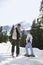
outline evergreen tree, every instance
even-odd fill
[[[31,29],[31,31],[30,31],[33,37],[33,47],[36,47],[37,45],[37,27],[36,20],[34,18],[33,23]]]
[[[13,24],[11,31],[10,30],[10,34],[9,39],[11,43],[12,40],[12,36],[14,28],[14,26]]]
[[[2,26],[0,26],[0,32],[2,32]]]
[[[43,47],[43,0],[42,0],[40,10],[40,14],[38,18],[37,17],[37,22],[36,24],[34,19],[32,26],[31,31],[31,32],[33,36],[33,46],[36,47],[40,48],[41,50]]]
[[[37,27],[38,31],[37,30],[38,34],[37,33],[38,37],[39,42],[38,40],[39,45],[39,49],[40,47],[42,50],[43,46],[43,0],[42,0],[40,8],[40,15],[37,19],[38,29]]]
[[[2,35],[3,37],[2,30],[2,26],[0,26],[0,44],[2,41]]]
[[[7,42],[8,40],[7,32],[6,30],[3,34],[2,38],[2,42]]]
[[[22,32],[21,42],[20,40],[20,45],[21,47],[25,47],[26,43],[26,35],[24,29]]]

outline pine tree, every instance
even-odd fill
[[[2,41],[2,35],[3,37],[2,30],[2,26],[0,26],[0,44]]]
[[[39,46],[38,44],[39,48],[43,48],[43,0],[42,0],[40,8],[40,14],[38,18],[37,19],[37,27],[38,25],[37,30],[38,28],[37,34],[38,32],[37,36],[39,41],[38,42]]]
[[[43,0],[42,0],[40,8],[40,13],[38,19],[37,17],[37,22],[36,24],[34,19],[32,26],[31,31],[31,32],[33,36],[33,46],[36,47],[40,48],[41,50],[43,47]]]
[[[33,37],[33,47],[37,47],[37,27],[36,20],[34,18],[33,23],[31,29],[31,31],[30,31]]]
[[[9,39],[11,43],[12,40],[12,36],[14,28],[14,26],[13,24],[11,31],[10,30],[10,34]]]

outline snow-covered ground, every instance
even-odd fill
[[[15,54],[15,58],[12,58],[11,55],[11,43],[9,42],[6,43],[8,44],[2,43],[4,44],[0,44],[0,65],[43,65],[43,50],[41,50],[37,48],[33,48],[34,52],[34,53],[36,57],[26,57],[24,56],[25,52],[25,48],[20,47],[20,53],[18,57],[17,58],[15,53],[14,56]],[[16,48],[16,47],[15,46],[15,48]],[[29,52],[30,54],[30,51]]]

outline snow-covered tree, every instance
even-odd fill
[[[37,23],[36,24],[36,20],[34,20],[32,26],[31,30],[33,37],[33,44],[34,46],[42,49],[43,47],[43,0],[41,2],[40,9],[40,13],[37,19]]]

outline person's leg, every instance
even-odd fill
[[[14,45],[12,45],[12,52],[11,50],[12,53],[12,57],[14,54]]]
[[[19,40],[17,40],[16,47],[16,56],[18,56],[20,51],[19,44]]]
[[[12,41],[12,46],[11,51],[13,57],[14,54],[14,50],[15,44],[13,39]]]
[[[26,55],[28,55],[28,51],[29,45],[27,42],[25,49],[26,49]]]
[[[31,55],[34,55],[32,47],[32,46],[31,42],[29,46],[31,53]]]

